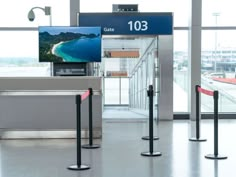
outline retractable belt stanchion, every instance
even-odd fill
[[[86,165],[82,165],[81,162],[81,106],[82,100],[81,95],[76,95],[76,109],[77,107],[76,111],[77,119],[76,118],[77,124],[76,122],[77,126],[77,133],[76,131],[77,139],[77,164],[69,166],[68,169],[71,170],[85,170],[90,169],[90,167]]]
[[[214,101],[214,154],[209,154],[205,156],[205,158],[210,159],[227,159],[227,156],[223,156],[218,154],[218,95],[219,95],[218,91],[214,91],[213,95]]]
[[[202,142],[207,140],[205,139],[200,138],[200,111],[199,106],[200,108],[200,103],[199,99],[200,95],[198,89],[201,87],[198,85],[195,86],[196,98],[196,137],[193,137],[188,140],[193,141],[195,141]]]
[[[161,156],[161,153],[159,152],[153,152],[153,86],[151,85],[149,85],[149,89],[147,93],[148,93],[149,101],[149,152],[142,152],[141,155],[144,156]]]
[[[89,88],[89,104],[88,102],[89,108],[89,144],[84,145],[81,147],[88,149],[93,149],[101,147],[97,144],[93,144],[93,125],[92,110],[92,98],[93,92],[92,88]]]
[[[150,140],[150,136],[143,136],[142,139],[145,140]],[[159,140],[159,137],[155,136],[153,136],[153,140]],[[149,128],[149,130],[150,130],[150,129]]]

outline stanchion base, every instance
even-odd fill
[[[217,155],[211,154],[209,154],[205,156],[205,158],[210,159],[217,159],[222,160],[227,159],[227,156]]]
[[[93,149],[100,148],[100,145],[96,144],[91,144],[93,145],[87,144],[86,145],[82,145],[82,148],[89,149]]]
[[[193,137],[188,139],[190,140],[188,141],[201,142],[208,141],[206,139],[198,138]]]
[[[157,156],[161,156],[162,155],[161,152],[152,152],[154,153],[146,152],[142,152],[141,155],[144,156],[150,156],[148,157]]]
[[[150,140],[150,137],[148,136],[143,136],[142,139],[145,140]],[[154,135],[153,140],[159,140],[159,137],[155,136]]]
[[[77,171],[82,170],[86,170],[90,169],[90,167],[86,165],[79,165],[81,166],[76,165],[72,165],[70,166],[66,169],[73,170],[79,170]]]

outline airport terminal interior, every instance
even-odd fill
[[[0,3],[0,162],[0,177],[141,177],[235,177],[234,168],[236,161],[236,141],[233,136],[236,132],[236,41],[236,25],[234,9],[236,3],[232,0],[151,0],[147,1],[135,0],[102,0],[96,1],[88,0],[49,0],[33,1],[29,0],[7,0]]]

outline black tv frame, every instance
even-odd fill
[[[73,29],[79,28],[77,29],[82,28],[80,29],[92,28],[101,28],[99,27],[88,27],[72,26],[39,26],[39,28],[43,28],[47,29],[47,28],[51,29],[56,28],[54,29],[58,28],[62,28],[62,33],[67,27],[68,29],[69,32],[71,27],[72,31],[73,31]],[[85,61],[54,61],[50,61],[46,59],[45,60],[45,61],[40,59],[40,53],[39,55],[39,62],[50,62],[54,64],[63,63],[72,63],[70,64],[77,63],[93,62],[101,62],[101,58],[100,59],[99,61],[93,60],[89,61],[91,60]],[[101,40],[100,42],[102,43],[102,35],[100,31],[100,40]],[[46,49],[49,48],[47,43],[46,43],[45,47]],[[91,33],[89,34],[90,33],[86,34],[86,33],[83,35],[92,35]],[[39,37],[39,45],[40,43],[40,35]],[[45,40],[44,36],[42,39]],[[43,33],[41,32],[39,31],[39,33]],[[83,34],[83,32],[80,33]],[[101,43],[100,45],[102,45]],[[101,57],[103,56],[99,56]],[[79,35],[79,32],[78,33]],[[44,43],[43,44],[44,46]]]

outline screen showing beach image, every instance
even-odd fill
[[[47,27],[39,27],[39,62],[52,62],[56,63],[71,62],[101,62],[101,27],[57,27],[49,26]]]

